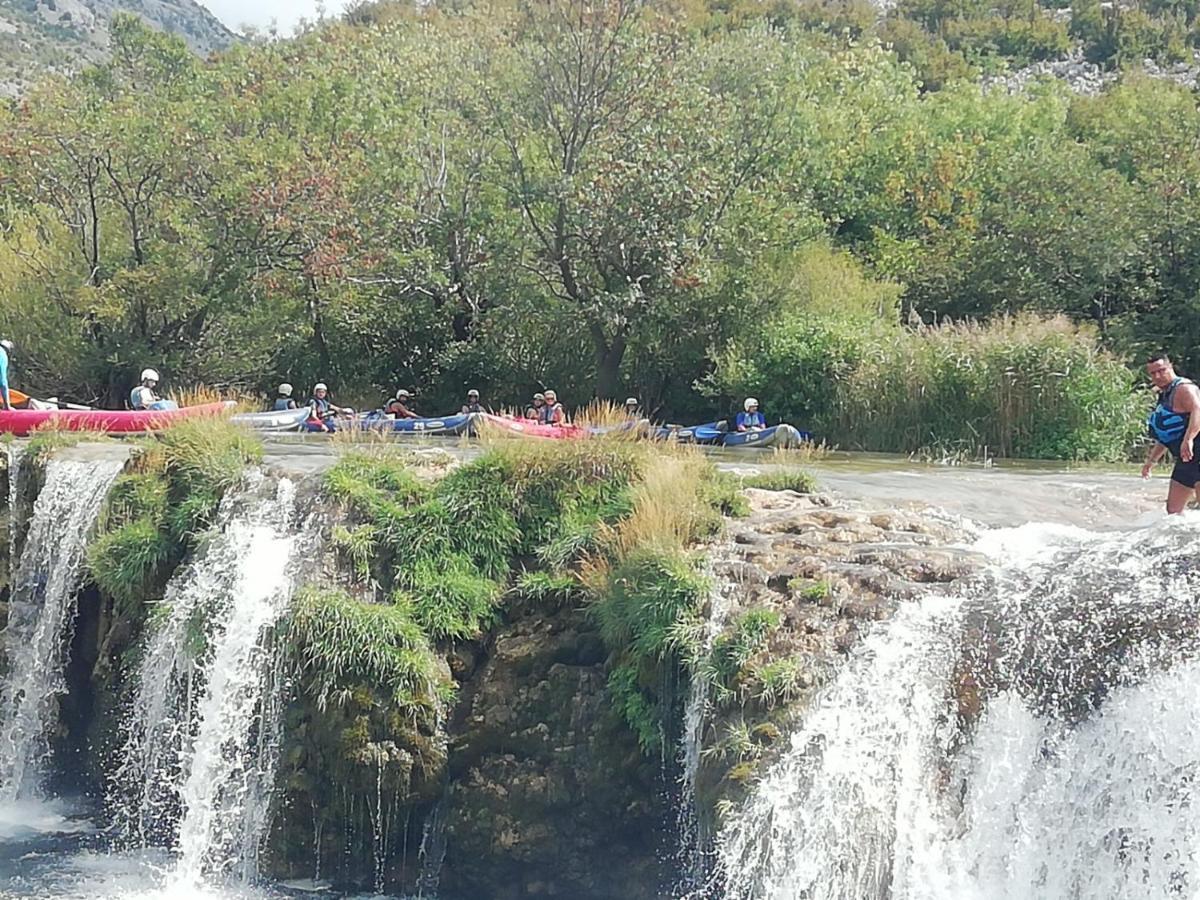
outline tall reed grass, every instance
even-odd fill
[[[758,346],[731,346],[706,385],[710,391],[730,398],[752,394],[761,399],[770,417],[791,421],[844,448],[878,451],[1050,459],[1117,460],[1128,457],[1142,430],[1143,402],[1135,395],[1133,373],[1099,346],[1094,331],[1060,318],[1024,315],[981,323],[950,324],[913,330],[875,325],[852,329],[841,323],[808,320],[781,324],[765,331]]]

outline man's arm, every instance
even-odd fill
[[[1179,399],[1180,407],[1177,411],[1189,413],[1189,423],[1182,440],[1180,453],[1183,462],[1191,462],[1194,455],[1193,441],[1200,432],[1200,391],[1195,384],[1182,385],[1182,395]]]
[[[1142,478],[1148,478],[1154,466],[1163,456],[1167,450],[1166,446],[1156,441],[1149,450],[1141,472]]]

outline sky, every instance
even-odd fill
[[[281,32],[287,35],[302,17],[313,19],[316,15],[318,0],[199,0],[207,8],[229,28],[236,30],[245,23],[265,28],[275,19]],[[324,0],[326,16],[339,14],[348,4],[350,0]]]

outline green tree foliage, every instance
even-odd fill
[[[851,373],[864,340],[878,330],[1032,312],[1094,323],[1100,345],[1132,360],[1152,346],[1168,346],[1190,369],[1200,365],[1199,109],[1191,91],[1132,72],[1101,96],[1077,99],[1050,85],[1019,95],[980,90],[968,76],[1060,53],[1068,39],[1112,43],[1105,60],[1148,52],[1133,39],[1132,12],[1185,29],[1170,39],[1191,41],[1192,6],[1162,2],[1115,12],[1079,4],[1068,36],[1061,12],[1019,0],[995,4],[908,0],[879,21],[850,0],[772,4],[558,0],[502,5],[365,3],[290,40],[244,44],[202,63],[178,41],[123,18],[115,21],[112,59],[72,80],[48,79],[1,116],[0,330],[20,344],[14,374],[33,391],[119,406],[143,365],[163,370],[168,387],[196,382],[265,394],[276,383],[332,382],[340,398],[366,406],[401,386],[417,390],[420,411],[442,413],[473,385],[497,404],[517,403],[532,390],[553,385],[569,404],[633,392],[660,418],[709,420],[714,370],[721,384],[754,383],[730,374],[773,328],[771,360],[794,375],[762,400],[818,422],[841,387],[805,373]]]

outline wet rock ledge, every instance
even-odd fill
[[[816,692],[833,677],[862,634],[890,617],[900,604],[933,591],[945,591],[983,566],[983,557],[958,545],[969,542],[969,526],[936,512],[878,508],[825,495],[747,489],[751,510],[747,518],[730,520],[724,542],[713,549],[713,573],[717,583],[708,614],[721,620],[702,670],[712,682],[697,789],[702,825],[714,829],[722,807],[737,801],[780,750],[795,720],[804,712]]]

